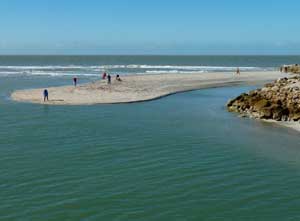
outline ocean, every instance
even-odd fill
[[[258,71],[277,70],[281,65],[285,64],[298,63],[300,59],[300,56],[0,56],[0,76],[17,75],[19,76],[30,75],[64,76],[76,75],[86,77],[98,77],[103,72],[123,74],[149,74],[172,73],[178,73],[182,74],[189,73],[214,72],[223,71],[231,72],[236,70],[238,66],[243,71]]]
[[[48,106],[14,102],[8,97],[12,91],[19,89],[70,84],[70,74],[81,74],[85,82],[98,77],[102,70],[127,74],[147,73],[148,70],[156,71],[173,70],[182,71],[183,67],[191,71],[191,67],[204,71],[217,71],[223,67],[244,67],[256,69],[265,69],[274,68],[285,63],[297,63],[300,57],[242,57],[202,56],[196,57],[126,56],[71,56],[0,56],[0,63],[0,216],[0,220],[44,220],[83,220],[87,221],[100,220],[233,220],[300,220],[300,178],[299,174],[300,160],[300,141],[298,132],[277,125],[239,117],[235,114],[227,112],[225,105],[229,99],[259,86],[241,86],[207,89],[173,95],[157,100],[132,104],[77,106]],[[129,68],[128,65],[137,65],[137,68]]]

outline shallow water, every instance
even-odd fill
[[[300,141],[298,132],[272,124],[241,118],[227,112],[224,106],[228,99],[253,87],[234,87],[202,90],[174,95],[155,101],[133,104],[82,106],[50,106],[16,103],[9,100],[8,95],[14,89],[67,84],[70,80],[66,78],[26,77],[2,77],[0,83],[0,220],[168,220],[300,220],[300,214],[300,171]]]

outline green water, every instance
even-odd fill
[[[13,89],[52,85],[62,85],[70,81],[66,78],[54,78],[2,77],[0,84],[0,220],[56,220],[60,221],[67,220],[208,220],[300,220],[300,142],[299,133],[289,129],[248,119],[241,119],[226,111],[224,105],[228,99],[250,89],[250,87],[237,87],[202,90],[170,96],[159,100],[144,103],[115,105],[75,106],[47,106],[17,103],[10,101],[8,95]]]

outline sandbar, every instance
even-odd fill
[[[176,74],[130,75],[122,76],[122,81],[120,82],[113,78],[112,83],[108,85],[105,80],[100,80],[75,86],[71,85],[73,79],[70,79],[70,86],[51,87],[46,89],[49,91],[49,101],[44,102],[43,97],[43,90],[46,88],[28,89],[14,91],[11,95],[12,100],[22,102],[51,105],[82,105],[107,104],[128,103],[146,101],[156,99],[176,93],[207,88],[220,87],[238,85],[257,84],[274,80],[284,77],[287,77],[287,74],[274,71],[263,71],[259,72],[243,72],[239,75],[226,72],[210,73]]]

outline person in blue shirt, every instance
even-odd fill
[[[43,93],[44,97],[44,103],[47,99],[48,102],[49,98],[48,100],[48,94],[49,94],[47,89],[45,89]]]

